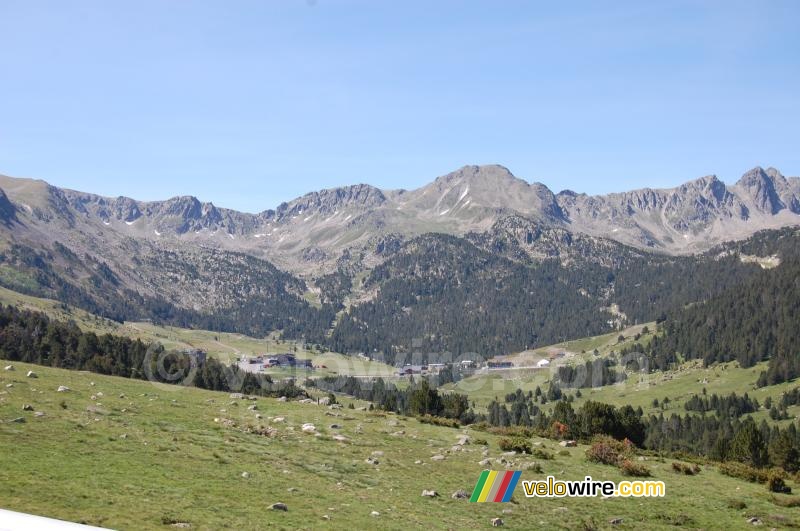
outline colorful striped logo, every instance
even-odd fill
[[[505,471],[501,472],[484,470],[481,474],[470,498],[470,502],[509,502],[521,475],[521,471]]]

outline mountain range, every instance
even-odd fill
[[[519,308],[515,326],[485,329],[486,317],[473,326],[487,337],[513,338],[495,341],[498,350],[509,350],[565,336],[550,316],[538,314],[544,307],[566,315],[565,301],[581,315],[580,334],[601,332],[622,316],[635,320],[652,318],[654,299],[682,305],[693,300],[691,292],[675,298],[654,284],[645,293],[637,282],[703,271],[697,283],[683,283],[698,296],[715,293],[757,265],[714,259],[722,242],[747,239],[761,230],[800,225],[800,177],[787,178],[774,168],[750,170],[733,186],[710,175],[671,189],[646,189],[596,196],[566,191],[554,193],[544,185],[519,179],[502,166],[465,166],[415,190],[382,190],[366,184],[316,191],[255,215],[222,208],[187,195],[150,203],[123,197],[113,198],[55,187],[43,181],[0,176],[0,284],[19,291],[56,298],[116,319],[148,318],[185,325],[260,334],[276,331],[334,345],[342,350],[397,349],[398,334],[440,337],[430,348],[470,349],[469,337],[452,333],[460,305],[478,305],[481,316],[513,299]],[[506,290],[509,284],[540,296],[557,293],[561,301],[555,306],[537,305]],[[480,348],[493,350],[493,345],[481,339]],[[486,305],[476,298],[478,294],[495,302]],[[451,340],[442,339],[446,322]],[[504,291],[504,300],[490,294]],[[436,314],[439,324],[428,322]]]

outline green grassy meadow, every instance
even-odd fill
[[[534,444],[555,454],[553,460],[535,460],[529,456],[502,455],[495,436],[470,429],[441,428],[396,415],[263,398],[254,401],[233,399],[227,394],[15,363],[15,370],[0,373],[0,507],[119,529],[167,529],[184,523],[195,529],[230,529],[407,528],[411,526],[447,529],[490,527],[491,518],[501,517],[509,529],[526,529],[536,526],[559,529],[607,528],[611,519],[622,518],[619,529],[668,529],[678,525],[694,528],[743,528],[754,515],[773,528],[800,525],[800,509],[778,506],[763,486],[727,477],[706,466],[698,476],[683,476],[670,471],[671,460],[643,456],[654,477],[667,484],[667,496],[659,499],[526,499],[520,486],[510,504],[477,504],[450,498],[457,489],[472,490],[485,458],[509,460],[511,469],[522,469],[536,461],[543,472],[524,471],[522,479],[541,479],[551,474],[560,479],[624,479],[616,468],[588,463],[584,457],[585,445],[562,450],[554,441],[534,438]],[[435,489],[441,496],[431,499],[420,496],[422,489]],[[472,444],[453,447],[464,433],[472,438]],[[268,509],[276,501],[288,504],[287,512]],[[302,432],[303,423],[314,423],[316,434]],[[252,432],[269,428],[276,430],[268,436]],[[35,370],[39,378],[26,378],[26,370]],[[69,386],[70,392],[56,392],[59,385]],[[495,462],[490,467],[500,471],[506,466]],[[433,455],[444,455],[444,461],[431,460]],[[379,464],[365,462],[374,455]],[[35,411],[22,411],[26,403]],[[744,508],[728,507],[743,502]]]

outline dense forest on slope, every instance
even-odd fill
[[[789,259],[774,269],[763,271],[738,287],[729,290],[720,296],[685,309],[672,311],[663,326],[665,333],[651,342],[648,351],[654,368],[662,369],[670,367],[682,359],[702,359],[706,364],[736,360],[745,368],[763,360],[770,359],[769,369],[762,383],[775,383],[791,379],[800,374],[800,276],[800,261]]]
[[[509,243],[494,247],[489,240],[472,238],[497,252],[478,247],[464,239],[431,233],[411,241],[367,276],[366,285],[377,292],[373,299],[350,309],[340,320],[330,340],[331,348],[345,352],[377,350],[386,353],[390,361],[395,353],[408,352],[413,339],[425,352],[476,353],[490,356],[610,331],[614,316],[603,310],[615,302],[631,324],[663,318],[668,311],[716,296],[761,271],[757,264],[741,262],[738,255],[674,257],[647,254],[616,244],[613,268],[596,259],[586,260],[575,254],[566,266],[556,259],[532,260],[521,252],[506,253]]]
[[[601,284],[584,282],[585,278],[604,278],[597,265],[593,275],[584,270],[563,268],[552,260],[529,266],[487,253],[462,239],[443,235],[427,235],[413,241],[399,253],[372,271],[367,280],[367,286],[375,286],[378,291],[374,299],[352,308],[342,317],[331,338],[332,349],[346,352],[380,350],[390,358],[395,351],[410,350],[412,340],[419,339],[418,347],[425,352],[449,352],[457,356],[466,352],[494,355],[516,349],[582,336],[599,334],[609,329],[610,314],[599,310],[597,302]],[[576,288],[584,285],[584,294]]]
[[[353,288],[354,270],[336,270],[314,280],[321,304],[314,306],[303,297],[310,285],[264,260],[240,253],[201,248],[191,251],[162,249],[126,240],[134,269],[125,269],[108,257],[80,255],[57,242],[52,250],[38,250],[12,243],[0,253],[0,285],[28,294],[53,298],[114,320],[149,320],[178,326],[236,332],[259,337],[278,330],[287,338],[301,338],[341,352],[382,352],[388,360],[412,350],[490,356],[610,331],[620,318],[606,310],[615,303],[629,324],[676,316],[687,304],[710,300],[754,277],[769,277],[756,262],[741,259],[739,255],[791,257],[800,247],[798,230],[765,231],[744,242],[725,244],[704,255],[677,257],[651,254],[616,243],[537,227],[517,218],[514,224],[499,226],[489,233],[462,238],[431,233],[382,250],[384,261],[369,272],[361,289],[361,300],[336,317]]]

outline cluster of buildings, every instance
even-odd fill
[[[290,353],[281,353],[270,355],[260,355],[252,357],[245,357],[239,361],[240,368],[249,372],[256,372],[268,368],[291,368],[314,369],[312,360],[308,359],[299,358],[295,355]]]

